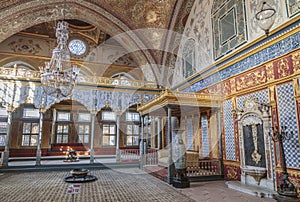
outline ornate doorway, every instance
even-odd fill
[[[240,147],[241,159],[240,164],[242,173],[241,176],[241,183],[261,187],[274,190],[273,172],[271,154],[271,140],[269,136],[270,130],[270,117],[267,104],[259,104],[256,98],[249,98],[244,101],[244,105],[242,109],[238,109],[237,112],[238,129],[240,142]]]

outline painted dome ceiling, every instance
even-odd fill
[[[166,30],[183,31],[184,23],[188,15],[193,4],[194,0],[183,1],[171,0],[100,0],[41,0],[37,1],[27,0],[2,0],[0,6],[0,43],[17,34],[34,34],[50,38],[55,38],[55,27],[58,20],[63,20],[69,21],[70,33],[75,34],[89,40],[98,45],[109,39],[109,43],[125,48],[127,51],[126,55],[129,59],[120,58],[118,59],[131,64],[126,66],[137,65],[148,81],[156,81],[161,80],[158,75],[163,75],[164,69],[159,68],[163,65],[165,54],[163,50],[166,45],[165,40],[167,36],[166,31],[161,32],[156,30]],[[117,73],[113,70],[111,73]],[[135,74],[140,74],[136,71]]]

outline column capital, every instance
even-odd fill
[[[6,110],[9,112],[14,112],[15,108],[16,109],[11,102],[10,105],[9,103],[7,107],[6,105]]]

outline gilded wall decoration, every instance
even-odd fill
[[[271,63],[267,63],[266,66],[267,80],[269,81],[273,81],[275,79],[274,68],[273,62],[269,62]]]
[[[275,78],[278,79],[288,76],[292,74],[293,74],[293,72],[291,56],[287,56],[289,57],[286,57],[274,62],[274,68]]]
[[[224,91],[222,91],[224,95],[230,95],[231,93],[231,84],[230,80],[226,80],[225,82],[222,82],[223,88],[222,86],[223,90]]]
[[[235,166],[235,165],[229,163],[228,165],[227,162],[224,162],[224,174],[225,179],[236,180],[240,180],[241,172],[239,165]]]
[[[261,68],[255,70],[237,77],[236,78],[235,80],[236,84],[236,90],[239,91],[249,88],[266,83],[267,81],[267,76],[265,67],[261,67]]]
[[[292,54],[291,59],[292,57],[292,62],[294,69],[295,72],[298,72],[300,69],[300,52],[296,52]]]

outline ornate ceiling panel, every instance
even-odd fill
[[[66,12],[65,19],[76,19],[93,25],[96,29],[91,32],[86,31],[81,33],[95,41],[99,38],[99,41],[108,39],[104,35],[110,36],[117,41],[130,52],[134,60],[143,70],[143,74],[150,80],[156,80],[160,71],[153,69],[158,67],[151,65],[160,63],[162,56],[160,49],[164,47],[165,36],[154,33],[152,38],[145,34],[149,28],[154,29],[166,30],[170,28],[170,22],[177,18],[178,13],[174,13],[177,4],[182,4],[186,2],[185,0],[92,0],[66,0]],[[2,0],[0,6],[0,42],[13,35],[23,30],[33,33],[37,31],[31,26],[41,25],[40,29],[50,31],[53,26],[49,23],[63,18],[63,0],[41,0],[37,1],[27,0]],[[137,29],[145,31],[139,32],[129,32]],[[122,34],[119,38],[115,36]]]
[[[95,0],[90,1],[104,8],[115,16],[121,20],[126,24],[132,29],[151,28],[163,28],[167,29],[168,27],[169,21],[176,2],[176,0],[134,0],[136,1],[130,0],[101,0],[103,1]]]

